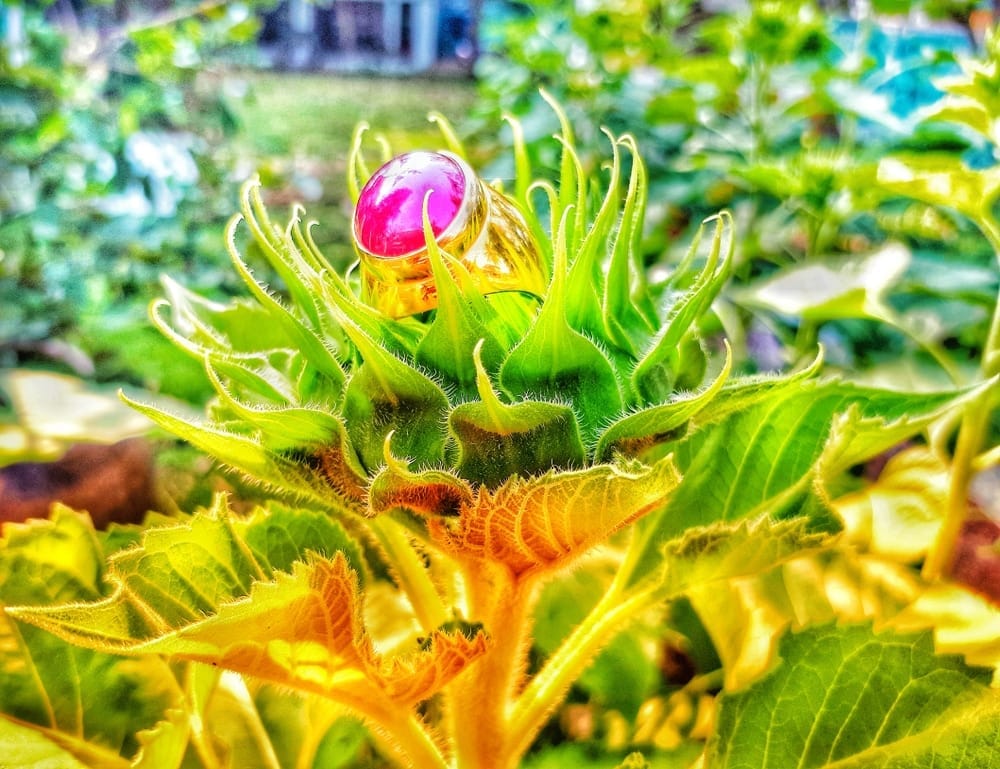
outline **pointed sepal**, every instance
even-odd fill
[[[481,358],[482,343],[475,347],[473,354],[479,400],[457,405],[449,416],[449,426],[459,446],[457,472],[473,483],[495,488],[508,478],[516,475],[528,477],[556,469],[565,470],[584,466],[585,452],[574,412],[568,405],[538,401],[522,401],[512,404],[503,403],[494,388]]]
[[[381,464],[386,436],[393,432],[396,449],[403,455],[427,463],[443,462],[446,434],[444,424],[449,405],[447,397],[441,387],[420,371],[385,349],[345,315],[339,319],[345,331],[358,349],[363,360],[347,384],[342,412],[349,437],[366,471],[374,472]]]
[[[631,381],[634,391],[642,403],[653,404],[666,400],[677,390],[695,389],[700,386],[706,367],[705,354],[700,345],[697,326],[698,319],[706,313],[728,279],[731,269],[735,241],[732,218],[727,212],[706,220],[691,247],[689,257],[697,251],[705,224],[715,221],[713,238],[706,264],[692,286],[681,293],[670,308],[666,319],[652,346],[635,367]]]
[[[620,413],[622,406],[622,393],[615,370],[606,353],[595,343],[571,327],[567,320],[566,272],[567,268],[567,220],[569,212],[564,212],[556,241],[554,274],[551,286],[536,320],[526,336],[511,352],[501,368],[500,381],[503,388],[514,396],[559,401],[572,404],[579,417],[581,432],[586,443],[592,441],[608,415]]]
[[[647,408],[623,418],[603,432],[598,442],[594,457],[598,461],[609,461],[615,453],[631,456],[639,456],[661,444],[676,440],[683,434],[691,420],[711,403],[728,379],[732,363],[731,351],[727,343],[725,364],[715,380],[700,392],[691,395],[674,397],[665,403]]]
[[[433,274],[438,300],[434,318],[416,349],[415,358],[418,363],[439,375],[445,383],[454,387],[459,395],[468,397],[476,392],[476,370],[473,360],[473,350],[478,344],[481,356],[490,370],[498,370],[504,351],[488,328],[487,320],[496,314],[480,292],[472,284],[471,277],[464,265],[441,250],[435,240],[428,214],[429,192],[424,201],[423,221],[426,246]]]

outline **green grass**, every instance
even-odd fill
[[[249,145],[247,149],[269,193],[267,197],[277,216],[290,202],[299,201],[306,206],[308,217],[319,222],[313,234],[334,263],[344,263],[354,258],[349,239],[350,204],[346,186],[346,159],[354,126],[364,120],[376,131],[386,135],[396,150],[441,146],[438,129],[426,119],[429,112],[436,110],[458,125],[463,121],[475,99],[475,86],[471,80],[447,78],[390,78],[292,73],[244,73],[248,81],[251,95],[238,109]]]

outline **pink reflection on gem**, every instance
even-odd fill
[[[360,247],[368,253],[385,258],[399,257],[421,249],[425,246],[422,224],[422,207],[425,194],[432,189],[428,204],[430,224],[435,237],[440,236],[454,220],[461,208],[466,186],[465,174],[458,162],[444,154],[425,151],[416,151],[397,156],[378,169],[361,190],[354,217],[354,231]]]

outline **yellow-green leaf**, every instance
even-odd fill
[[[934,541],[942,523],[949,482],[948,466],[944,459],[925,446],[910,448],[892,457],[875,481],[858,491],[832,500],[831,505],[844,522],[846,534],[854,541],[874,552],[909,563],[915,563],[923,558]]]
[[[86,763],[114,767],[120,759],[124,768],[138,747],[136,733],[157,723],[166,709],[176,704],[176,686],[169,668],[158,658],[128,659],[74,646],[36,627],[15,621],[5,613],[0,618],[0,725],[15,719],[23,728],[37,730],[51,742]],[[26,524],[6,524],[0,546],[0,605],[37,607],[40,611],[56,603],[76,603],[100,600],[107,586],[104,582],[104,552],[98,537],[86,516],[56,506],[50,520],[36,520]],[[0,750],[0,761],[15,754]]]
[[[503,563],[516,575],[543,574],[566,565],[619,530],[664,504],[681,480],[670,456],[650,467],[639,463],[599,465],[585,470],[548,473],[544,475],[525,479],[514,477],[495,490],[479,486],[472,500],[461,505],[457,516],[429,518],[428,524],[431,537],[455,557],[465,560]]]

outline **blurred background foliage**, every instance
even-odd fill
[[[546,138],[558,128],[538,89],[543,87],[567,107],[587,171],[595,175],[607,145],[600,126],[635,134],[649,167],[650,212],[646,249],[651,267],[668,266],[679,258],[700,220],[723,207],[732,210],[739,224],[737,288],[719,308],[731,340],[744,340],[745,362],[766,371],[800,360],[820,337],[826,344],[829,363],[852,370],[903,364],[895,380],[923,386],[961,378],[960,367],[974,368],[997,292],[993,250],[971,221],[951,210],[903,196],[877,183],[878,163],[888,155],[911,150],[957,157],[971,172],[998,163],[996,142],[932,113],[942,95],[938,78],[959,72],[959,59],[976,55],[982,44],[974,3],[874,3],[850,15],[825,3],[781,1],[727,4],[731,8],[711,13],[695,2],[576,3],[542,2],[486,25],[493,53],[479,59],[477,142],[509,145],[510,136],[493,130],[505,113],[521,119],[535,163],[555,169],[557,149]],[[877,315],[847,306],[857,291],[880,296]],[[914,29],[888,14],[901,12],[939,19]],[[866,263],[888,241],[903,245],[906,253]],[[835,285],[811,280],[836,274]],[[783,307],[790,291],[799,298]]]
[[[240,128],[225,81],[211,57],[224,48],[253,40],[256,25],[246,6],[218,4],[199,13],[194,6],[173,5],[167,17],[134,20],[107,5],[90,8],[100,23],[77,14],[69,3],[42,8],[34,4],[6,8],[6,46],[0,55],[0,254],[0,363],[45,360],[98,379],[136,380],[152,388],[195,400],[206,392],[194,366],[177,359],[147,326],[145,308],[163,271],[205,288],[225,291],[231,284],[230,272],[218,255],[223,223],[232,208],[234,160],[232,141]]]

